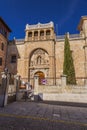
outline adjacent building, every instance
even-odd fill
[[[1,72],[3,72],[6,66],[6,62],[7,52],[8,40],[9,34],[11,31],[11,30],[1,17],[0,18],[0,81],[1,79]]]

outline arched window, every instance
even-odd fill
[[[46,33],[46,35],[50,35],[50,30],[47,30]]]
[[[16,55],[12,55],[11,58],[11,63],[16,63],[17,61],[17,56]]]
[[[38,36],[38,31],[35,31],[34,34],[34,36]]]
[[[32,32],[29,32],[28,35],[28,37],[32,37]]]
[[[1,46],[1,50],[4,50],[4,43],[2,43]]]
[[[44,31],[40,31],[40,36],[44,36]]]

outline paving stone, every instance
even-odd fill
[[[3,108],[0,108],[0,130],[45,130],[65,130],[87,130],[87,108],[85,107],[68,106],[47,104],[43,103],[29,102],[15,102],[11,104],[10,104]]]

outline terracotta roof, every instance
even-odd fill
[[[9,32],[13,32],[11,30],[2,18],[0,16],[0,21],[5,25]]]

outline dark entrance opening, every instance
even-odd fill
[[[39,71],[34,74],[39,76],[39,85],[42,85],[43,83],[44,78],[45,80],[45,76],[43,72]]]

